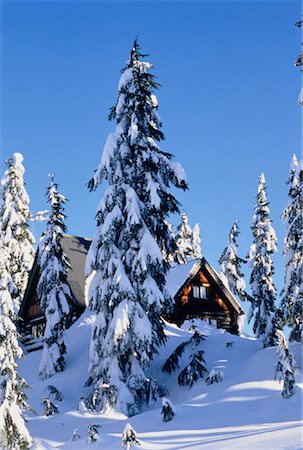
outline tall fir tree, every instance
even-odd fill
[[[8,270],[9,256],[8,248],[4,241],[4,233],[0,231],[0,448],[4,450],[23,450],[28,449],[31,444],[32,440],[26,427],[22,412],[23,409],[29,409],[24,391],[27,386],[25,380],[18,375],[17,368],[17,359],[22,357],[22,351],[18,344],[16,327],[14,323],[14,308],[11,293],[16,289]]]
[[[241,270],[241,265],[246,263],[246,260],[238,256],[238,246],[237,239],[240,233],[238,224],[237,220],[233,225],[230,231],[228,243],[223,252],[219,260],[219,263],[221,267],[221,271],[225,278],[229,288],[232,292],[242,300],[245,300],[246,296],[246,286],[243,274]]]
[[[0,227],[4,233],[3,239],[8,250],[8,260],[9,264],[8,269],[11,275],[15,289],[11,293],[14,305],[14,313],[17,314],[25,291],[28,279],[28,274],[32,266],[34,258],[34,248],[35,240],[29,229],[29,220],[31,217],[29,206],[29,197],[26,191],[24,180],[23,154],[19,153],[14,153],[12,157],[6,160],[7,169],[4,174],[1,183],[0,214]]]
[[[47,228],[41,239],[39,250],[39,258],[40,274],[37,288],[37,292],[40,299],[40,304],[45,312],[46,320],[46,326],[44,334],[44,343],[39,370],[40,378],[45,379],[64,369],[64,356],[66,352],[66,347],[64,341],[64,332],[67,318],[71,311],[70,304],[71,293],[67,281],[67,274],[69,267],[69,263],[67,258],[62,249],[61,243],[62,235],[66,232],[64,208],[66,201],[65,197],[58,192],[58,186],[54,180],[54,176],[52,174],[50,184],[47,190],[47,198],[50,205],[50,210],[47,224]]]
[[[181,216],[181,223],[177,226],[176,241],[177,248],[175,256],[176,262],[179,264],[183,264],[187,263],[191,259],[195,258],[194,254],[193,243],[193,232],[188,222],[188,218],[185,212],[186,211],[182,211]]]
[[[287,183],[289,188],[288,195],[288,204],[282,213],[281,218],[286,224],[286,236],[284,240],[284,247],[283,251],[285,264],[285,282],[282,294],[282,298],[278,316],[281,320],[280,326],[288,325],[291,329],[289,340],[294,341],[303,342],[303,244],[303,160],[299,164],[296,157],[297,156],[293,155],[290,170],[290,174]]]
[[[108,183],[97,211],[97,230],[87,257],[86,273],[90,280],[87,299],[89,307],[96,315],[91,338],[88,384],[94,387],[89,401],[95,409],[104,409],[109,405],[130,415],[139,411],[141,403],[147,401],[151,394],[151,385],[144,372],[153,356],[165,339],[161,314],[172,306],[172,299],[166,288],[166,275],[170,264],[162,255],[174,254],[175,241],[167,220],[170,213],[178,212],[178,203],[170,191],[170,185],[187,189],[184,172],[180,164],[173,161],[172,155],[161,150],[158,143],[164,139],[158,110],[158,103],[153,91],[159,87],[150,71],[153,65],[141,59],[147,55],[140,54],[138,42],[135,41],[128,61],[122,72],[119,84],[119,93],[116,105],[111,109],[110,118],[116,121],[116,130],[108,136],[100,164],[89,184],[89,190],[96,190],[104,179]]]
[[[199,224],[195,224],[194,230],[192,230],[188,222],[188,218],[184,210],[181,214],[181,222],[177,227],[176,240],[176,244],[177,248],[174,256],[174,260],[179,264],[184,264],[188,262],[192,259],[202,258],[200,233]]]
[[[257,202],[254,211],[252,228],[253,238],[253,243],[250,248],[249,253],[249,265],[251,269],[250,283],[251,289],[251,296],[248,298],[251,303],[250,310],[248,316],[248,322],[254,317],[253,330],[256,336],[262,339],[264,347],[270,346],[276,344],[276,332],[273,319],[276,309],[275,304],[276,294],[276,290],[273,279],[274,271],[273,261],[270,256],[277,251],[277,240],[275,232],[272,226],[272,222],[269,216],[270,211],[268,206],[265,177],[262,173],[259,180],[257,195]]]

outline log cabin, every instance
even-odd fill
[[[174,310],[164,318],[180,326],[186,319],[200,318],[219,328],[223,328],[232,333],[238,333],[238,318],[244,313],[239,304],[213,268],[204,258],[195,260],[186,264],[174,266],[169,272],[167,279],[167,286],[174,300]],[[24,343],[28,351],[36,350],[42,347],[45,324],[45,315],[40,303],[37,291],[37,286],[39,278],[39,264],[37,254],[29,278],[25,294],[19,312],[19,331],[23,338]],[[85,282],[84,270],[86,256],[92,240],[70,235],[64,235],[61,241],[63,250],[70,262],[70,268],[68,272],[67,279],[72,295],[72,312],[67,322],[68,327],[82,314],[86,307],[84,298]]]
[[[210,265],[204,257],[197,260],[193,260],[186,264],[177,265],[169,271],[167,279],[167,286],[174,300],[174,307],[172,313],[167,316],[168,321],[175,323],[180,326],[185,320],[198,318],[205,320],[210,324],[234,334],[239,334],[239,329],[238,325],[239,317],[245,313],[226,285],[211,265]]]

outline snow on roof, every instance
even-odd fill
[[[194,259],[188,263],[184,264],[177,265],[171,268],[167,276],[166,283],[166,287],[173,298],[180,288],[190,275],[192,273],[197,269],[201,261],[200,259]]]

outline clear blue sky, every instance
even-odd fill
[[[279,218],[287,199],[286,181],[292,152],[300,153],[300,109],[297,103],[300,85],[300,73],[292,65],[300,50],[300,31],[293,26],[300,18],[300,1],[234,1],[157,2],[153,1],[129,2],[74,2],[70,1],[56,2],[2,2],[2,161],[16,151],[22,152],[25,158],[27,187],[31,200],[32,211],[47,208],[44,195],[49,173],[55,173],[62,190],[69,200],[67,209],[69,233],[91,237],[95,228],[94,216],[101,192],[90,194],[84,186],[99,163],[105,139],[115,125],[107,120],[109,108],[115,103],[120,70],[127,59],[134,37],[138,35],[143,51],[150,54],[149,60],[155,65],[155,72],[162,87],[158,94],[160,114],[166,139],[161,148],[175,154],[186,170],[190,188],[186,193],[175,192],[187,211],[191,224],[200,223],[204,256],[216,267],[218,258],[225,245],[229,229],[235,219],[240,219],[240,253],[245,256],[251,242],[250,226],[259,174],[265,171],[272,217],[278,235],[280,253],[276,258],[276,283],[280,291],[283,279],[283,265],[281,250],[284,233]],[[37,238],[42,226],[34,226]]]

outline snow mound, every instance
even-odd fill
[[[142,450],[168,450],[185,448],[189,450],[207,449],[234,449],[259,450],[270,449],[281,450],[301,448],[301,400],[302,385],[298,384],[295,396],[287,400],[281,397],[281,387],[278,382],[273,380],[275,363],[277,359],[275,347],[263,349],[260,341],[236,336],[210,326],[202,321],[195,321],[194,325],[207,336],[199,346],[205,353],[205,361],[209,371],[222,372],[223,382],[207,385],[203,379],[194,384],[192,388],[178,386],[177,378],[193,350],[187,349],[179,360],[179,369],[169,375],[162,372],[163,364],[175,348],[193,336],[193,331],[188,331],[193,321],[186,321],[181,328],[166,322],[167,342],[153,362],[147,375],[155,378],[168,388],[168,396],[174,405],[175,415],[170,422],[163,422],[161,415],[161,402],[153,409],[129,418],[123,415],[112,412],[107,414],[91,413],[83,408],[79,408],[79,400],[89,394],[84,385],[87,379],[88,358],[91,327],[94,317],[87,311],[82,316],[67,332],[66,343],[67,347],[66,370],[42,382],[38,376],[38,369],[42,351],[30,353],[20,363],[20,372],[27,380],[32,388],[28,390],[29,402],[38,415],[27,414],[29,430],[34,440],[33,450],[64,449],[79,449],[84,450],[92,448],[87,442],[87,428],[89,424],[100,425],[100,440],[93,445],[95,449],[104,448],[111,450],[121,448],[121,440],[123,431],[128,421],[136,431]],[[54,385],[63,395],[63,401],[55,403],[60,412],[54,416],[47,417],[43,415],[42,399],[49,384]],[[302,372],[301,345],[295,344],[290,347],[295,355],[298,366]],[[71,440],[76,427],[80,436],[76,441]]]

